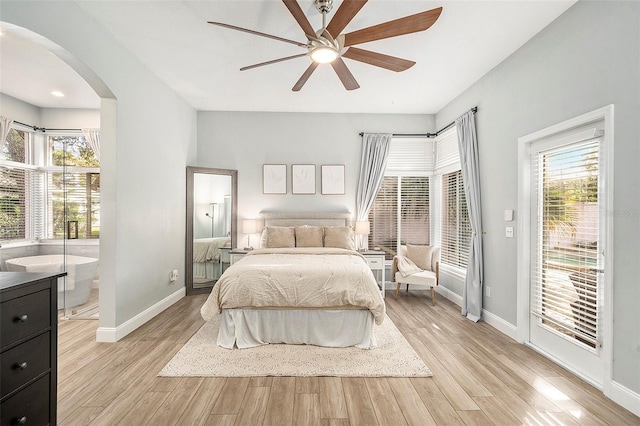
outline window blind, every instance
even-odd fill
[[[404,176],[385,176],[379,193],[369,214],[369,220],[371,224],[371,230],[369,236],[369,247],[378,247],[385,251],[387,259],[391,259],[397,252],[398,243],[403,244],[430,244],[429,182],[429,177],[423,176],[418,177]]]
[[[36,238],[41,236],[43,222],[40,215],[36,214],[38,206],[42,206],[42,175],[34,169],[23,167],[11,167],[2,165],[0,169],[0,240],[23,240]]]
[[[433,171],[434,161],[433,142],[426,138],[393,138],[391,143],[387,162],[386,171],[397,174],[410,172],[414,174],[425,174]]]
[[[430,244],[430,224],[429,201],[429,177],[417,177],[403,176],[400,181],[401,185],[400,210],[400,226],[401,244],[419,244],[426,245]]]
[[[466,199],[463,186],[462,174],[460,170],[454,172],[442,175],[441,232],[441,263],[466,270],[468,261],[470,241],[471,241],[471,228],[468,213]]]
[[[438,170],[444,167],[459,163],[459,154],[457,132],[453,129],[444,133],[438,137],[436,145],[436,154],[435,169]]]
[[[99,173],[65,172],[48,172],[47,186],[48,202],[48,227],[49,233],[48,238],[57,239],[66,238],[69,226],[71,230],[71,238],[75,238],[75,228],[78,232],[77,238],[86,239],[99,237],[99,226],[100,184]]]
[[[385,253],[387,259],[392,259],[396,252],[397,248],[397,243],[398,193],[398,176],[384,176],[380,189],[377,195],[372,208],[369,213],[370,231],[368,238],[369,248],[381,248]]]
[[[0,169],[0,240],[22,240],[26,238],[26,192],[25,187],[27,170],[14,168],[10,168],[2,166]]]
[[[532,157],[532,189],[536,197],[536,235],[533,250],[531,285],[531,310],[545,325],[596,349],[599,338],[599,289],[597,276],[598,264],[599,211],[598,204],[599,139],[593,139],[537,153]]]

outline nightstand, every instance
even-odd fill
[[[385,275],[385,251],[378,251],[370,250],[368,251],[360,252],[365,258],[369,266],[377,280],[382,292],[382,296],[385,297],[386,284]]]
[[[223,275],[222,274],[230,264],[231,263],[230,259],[231,259],[230,253],[231,251],[231,247],[220,247],[219,250],[220,251],[219,260],[220,275]]]
[[[230,265],[232,265],[246,255],[249,251],[237,248],[235,249],[234,249],[229,252],[230,258]]]

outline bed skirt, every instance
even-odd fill
[[[226,309],[221,312],[220,329],[217,342],[219,346],[229,349],[237,348],[242,349],[272,343],[297,344],[306,344],[329,347],[346,347],[353,346],[363,349],[371,349],[377,347],[373,331],[374,327],[374,318],[370,311],[358,309],[342,310],[303,310],[291,309],[287,310],[265,309]]]

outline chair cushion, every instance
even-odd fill
[[[406,276],[404,276],[399,272],[396,273],[395,278],[396,282],[400,283],[404,283],[414,285],[421,285],[425,286],[434,287],[437,285],[436,274],[431,271],[424,271]]]
[[[426,271],[432,271],[432,257],[433,247],[426,245],[415,245],[407,244],[407,257],[413,261],[418,267]]]

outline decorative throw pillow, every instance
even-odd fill
[[[420,268],[427,271],[432,271],[432,267],[431,263],[433,246],[424,245],[413,245],[407,244],[407,257],[410,259]]]
[[[344,226],[346,227],[324,227],[324,246],[327,247],[341,248],[355,250],[352,228]]]
[[[323,247],[323,228],[318,226],[296,226],[295,231],[296,247]]]
[[[259,248],[267,248],[267,243],[268,227],[266,227],[262,230],[259,244]]]
[[[291,227],[268,227],[267,238],[267,248],[291,248],[295,247],[295,228]]]

